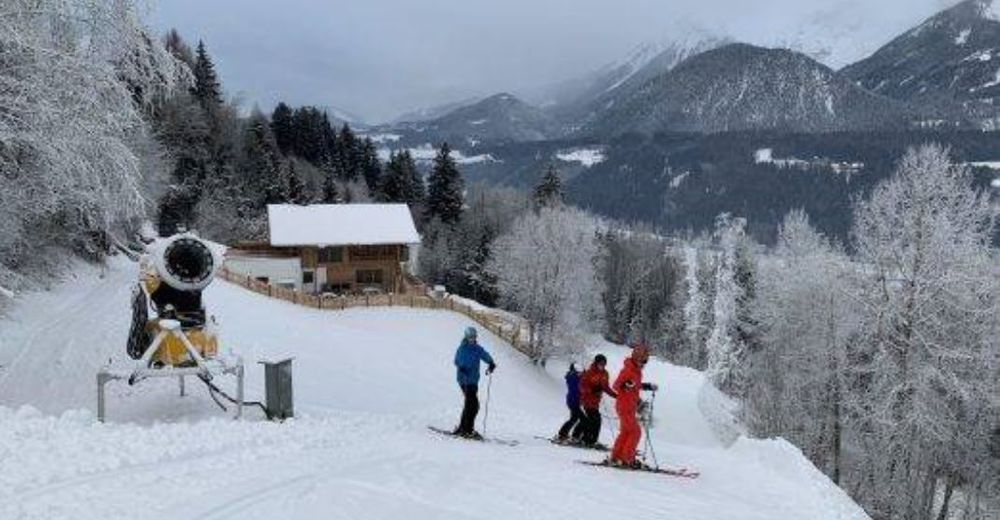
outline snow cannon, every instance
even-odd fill
[[[207,318],[202,301],[202,291],[212,282],[221,263],[221,258],[208,243],[189,233],[185,233],[168,238],[154,245],[141,261],[140,280],[132,295],[133,320],[127,348],[128,355],[134,359],[142,359],[153,346],[157,347],[150,360],[152,366],[189,366],[196,363],[195,353],[202,358],[212,358],[218,354],[218,343],[214,320]],[[175,329],[181,333],[170,333]]]
[[[161,240],[150,246],[140,260],[139,279],[132,294],[132,317],[126,352],[134,362],[127,362],[125,367],[115,369],[110,363],[98,372],[98,420],[105,419],[105,384],[115,380],[125,380],[132,386],[147,378],[177,377],[181,396],[185,395],[185,378],[192,375],[205,384],[211,397],[220,408],[227,410],[220,397],[235,405],[232,409],[235,418],[241,417],[243,405],[244,364],[241,357],[233,355],[224,355],[220,352],[215,319],[207,314],[202,301],[202,291],[211,284],[223,262],[218,247],[188,232]],[[236,378],[235,398],[222,390],[213,379],[223,375],[232,375]]]

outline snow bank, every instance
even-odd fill
[[[556,158],[564,162],[575,162],[579,163],[585,167],[589,168],[606,160],[606,156],[604,150],[600,148],[583,148],[558,152]]]
[[[758,440],[740,437],[730,449],[731,452],[747,459],[754,460],[760,465],[763,473],[770,473],[791,484],[811,490],[809,501],[818,500],[823,508],[828,511],[832,517],[844,520],[864,520],[869,519],[868,515],[841,489],[811,463],[799,449],[784,439],[774,439]],[[799,500],[803,497],[791,496],[790,500]]]
[[[738,418],[740,408],[739,403],[718,390],[713,384],[705,380],[699,389],[697,398],[698,408],[712,432],[725,445],[730,446],[741,437],[747,435],[746,429],[741,423]]]

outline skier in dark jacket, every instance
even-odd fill
[[[563,424],[558,433],[558,441],[565,442],[569,440],[570,433],[580,422],[584,420],[584,416],[580,406],[580,374],[576,369],[575,364],[571,363],[565,377],[567,387],[566,404],[570,411],[570,418]],[[574,433],[574,440],[579,440],[582,431],[578,427]]]
[[[491,374],[496,368],[496,364],[488,352],[477,343],[477,330],[473,327],[469,327],[465,330],[464,337],[456,352],[454,361],[457,371],[457,381],[464,395],[464,404],[459,426],[453,432],[457,435],[473,438],[482,438],[474,429],[475,420],[479,410],[478,387],[480,376],[480,363],[485,362],[488,366],[486,373]]]

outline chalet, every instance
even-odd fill
[[[410,212],[406,204],[320,204],[316,205],[268,205],[268,243],[243,244],[230,250],[225,264],[232,271],[287,288],[315,294],[397,293],[403,292],[407,273],[412,270],[413,250],[421,243]]]

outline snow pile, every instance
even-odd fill
[[[556,155],[557,159],[564,162],[575,162],[579,163],[587,169],[606,160],[606,156],[603,149],[599,148],[581,148],[577,149],[559,152]]]
[[[243,422],[228,421],[192,382],[187,397],[178,397],[175,384],[109,385],[109,424],[96,424],[90,411],[65,411],[93,407],[93,366],[110,357],[121,358],[129,317],[128,294],[136,275],[135,265],[117,262],[101,279],[91,272],[48,293],[26,294],[0,328],[0,360],[12,360],[10,370],[0,372],[0,518],[34,519],[175,518],[371,518],[499,519],[514,518],[576,519],[620,517],[624,503],[631,518],[705,520],[798,518],[841,520],[866,519],[865,514],[784,441],[738,441],[730,450],[715,436],[698,403],[706,380],[700,372],[652,360],[645,379],[659,384],[652,441],[660,463],[701,469],[703,477],[693,481],[591,468],[573,461],[600,459],[600,454],[555,447],[533,436],[551,435],[565,418],[563,368],[557,361],[542,370],[485,331],[480,336],[500,366],[492,381],[484,378],[479,396],[490,395],[488,424],[481,413],[478,426],[490,435],[521,441],[517,448],[452,440],[427,432],[425,425],[453,426],[462,404],[451,364],[456,343],[470,321],[457,313],[403,308],[359,309],[337,312],[310,309],[267,298],[222,282],[211,285],[205,295],[207,309],[218,317],[225,349],[236,348],[248,361],[248,398],[259,399],[263,386],[256,360],[292,353],[297,419],[280,424],[263,422],[252,408]],[[608,355],[612,377],[619,370],[627,350],[601,343],[591,346]],[[611,442],[614,425],[609,416],[601,440]],[[588,361],[593,350],[576,361]]]

